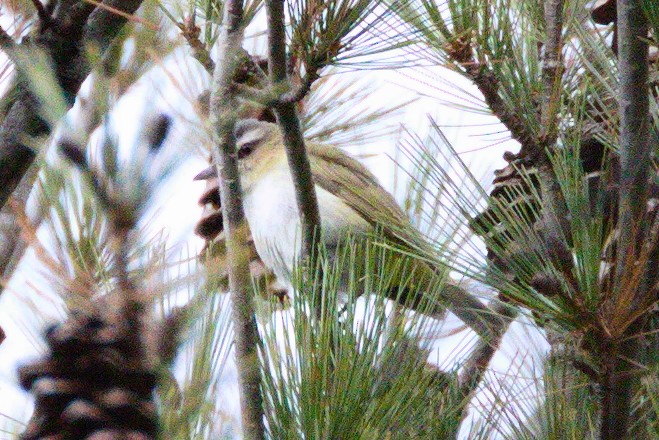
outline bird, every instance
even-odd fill
[[[444,316],[444,302],[464,321],[482,321],[478,313],[487,310],[481,302],[467,294],[447,277],[447,270],[407,256],[416,250],[429,249],[420,232],[413,227],[408,217],[399,206],[393,196],[381,186],[377,179],[365,166],[336,146],[307,140],[306,146],[317,197],[321,222],[319,237],[330,256],[347,237],[372,236],[377,233],[392,247],[404,251],[398,254],[406,263],[394,266],[407,270],[407,276],[401,274],[400,283],[406,283],[402,288],[394,282],[385,293],[387,297],[413,309],[421,309],[426,313],[438,318]],[[296,201],[294,181],[289,167],[284,141],[277,124],[253,119],[238,120],[235,128],[236,152],[243,196],[244,211],[258,255],[266,266],[273,270],[278,278],[290,282],[301,251],[301,222]],[[196,176],[195,180],[217,179],[216,167],[212,165]]]

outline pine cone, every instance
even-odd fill
[[[201,256],[208,269],[215,277],[221,281],[221,288],[228,289],[226,265],[226,249],[224,244],[223,221],[219,191],[219,181],[216,177],[206,180],[206,188],[198,203],[206,208],[195,229],[195,233],[207,241]],[[266,267],[258,255],[253,240],[250,235],[250,271],[253,278],[259,287],[259,291],[264,292],[269,296],[275,296],[282,304],[287,298],[287,289],[278,281],[273,271]]]
[[[517,220],[536,230],[539,236],[543,236],[542,226],[540,222],[540,205],[536,196],[540,193],[540,183],[537,166],[524,156],[506,153],[503,158],[509,163],[505,168],[495,171],[494,186],[490,194],[492,205],[498,208],[490,207],[471,220],[470,224],[475,233],[484,237],[492,244],[488,247],[488,259],[512,281],[515,277],[515,261],[519,261],[536,252],[550,252],[549,257],[567,271],[570,269],[561,265],[572,243],[544,243],[543,247],[536,249],[531,246],[539,245],[519,239],[519,232],[508,230],[508,224]],[[615,181],[615,176],[603,175],[603,163],[605,152],[603,145],[592,137],[582,140],[580,147],[580,157],[589,191],[594,194],[598,191],[603,178],[607,181]],[[536,283],[543,286],[547,285],[546,274],[536,274],[537,278]],[[507,212],[503,219],[500,213],[503,208]],[[610,207],[609,211],[614,212],[616,207]],[[597,198],[592,196],[592,202],[596,202]]]
[[[511,279],[515,277],[514,270],[510,266],[510,262],[531,250],[524,247],[524,243],[519,243],[514,232],[509,231],[506,226],[508,220],[499,216],[502,206],[515,218],[524,219],[530,225],[536,224],[538,217],[539,206],[535,194],[539,187],[538,171],[534,165],[524,158],[506,152],[503,158],[510,163],[504,168],[495,171],[494,186],[490,194],[491,199],[498,204],[499,208],[488,208],[476,217],[471,220],[470,225],[476,234],[483,236],[494,245],[488,247],[488,259]]]
[[[595,212],[603,211],[605,225],[612,227],[603,244],[601,259],[607,268],[602,274],[603,284],[612,283],[610,268],[615,266],[616,246],[618,238],[617,224],[619,181],[620,182],[618,157],[613,152],[608,152],[602,143],[597,140],[597,134],[601,127],[591,126],[582,139],[579,148],[579,157],[584,174],[585,184],[590,194],[591,209]],[[501,209],[489,207],[470,221],[470,225],[474,232],[486,238],[491,244],[488,248],[488,260],[512,281],[515,277],[514,261],[520,261],[535,251],[546,252],[558,270],[564,275],[564,279],[574,288],[578,288],[571,276],[572,254],[570,236],[566,237],[566,242],[557,242],[546,236],[541,247],[537,249],[530,248],[535,244],[526,240],[520,240],[519,233],[508,229],[509,220],[500,216]],[[496,201],[499,206],[507,210],[506,214],[524,221],[537,232],[539,237],[543,237],[543,226],[539,221],[540,206],[535,195],[540,193],[540,183],[535,166],[523,157],[509,153],[503,156],[510,164],[504,168],[495,172],[494,187],[490,194],[491,200]],[[560,283],[554,275],[542,272],[533,275],[530,282],[540,293],[548,296],[561,293]],[[646,224],[655,224],[655,219],[659,212],[659,179],[656,175],[650,187],[650,193],[646,212],[647,220]],[[608,153],[609,161],[605,160]]]
[[[153,394],[156,383],[156,375],[153,369],[147,365],[142,341],[138,332],[131,331],[129,325],[119,319],[111,320],[103,318],[97,310],[90,314],[76,313],[63,323],[51,327],[46,333],[46,340],[51,352],[44,358],[19,369],[20,385],[35,396],[35,411],[21,437],[25,440],[40,439],[64,440],[85,439],[106,440],[123,439],[145,440],[157,438],[157,417]]]

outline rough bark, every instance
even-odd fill
[[[648,46],[646,40],[648,33],[648,25],[643,10],[643,0],[617,0],[618,48],[620,138],[620,185],[618,226],[620,237],[617,251],[615,294],[621,297],[629,287],[646,232],[645,225],[651,166],[651,146],[649,141],[650,127],[648,76]],[[638,382],[638,365],[637,360],[639,349],[638,333],[643,328],[638,318],[627,330],[626,337],[610,348],[608,361],[604,365],[602,409],[602,421],[600,438],[604,440],[627,438],[633,396]],[[652,294],[647,283],[641,279],[629,305],[630,315],[642,304],[647,304],[646,294]]]
[[[236,119],[235,111],[236,105],[235,89],[231,86],[241,61],[240,52],[243,35],[242,23],[243,9],[243,0],[228,0],[224,5],[223,25],[219,39],[220,43],[219,54],[214,73],[210,102],[211,125],[215,130],[218,146],[213,152],[214,161],[217,165],[220,178],[220,194],[228,259],[228,268],[229,287],[232,299],[236,362],[238,371],[243,432],[244,438],[250,440],[265,439],[265,434],[261,388],[260,360],[258,356],[259,336],[254,311],[254,303],[249,266],[249,250],[247,243],[249,233],[242,206],[242,192],[237,164],[234,130]]]

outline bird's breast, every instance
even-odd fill
[[[265,264],[276,272],[278,276],[289,279],[291,271],[301,248],[301,224],[296,202],[295,191],[291,175],[287,168],[283,168],[270,171],[246,190],[244,200],[245,214],[250,227],[257,251]],[[370,224],[340,198],[316,185],[316,191],[321,219],[322,238],[329,249],[349,231],[363,232],[370,229]]]
[[[291,181],[282,171],[272,171],[261,178],[245,192],[244,203],[245,213],[257,251],[263,262],[280,276],[284,276],[290,267],[297,253],[299,237],[299,218],[295,203],[295,192]]]

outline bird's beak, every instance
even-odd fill
[[[206,180],[217,177],[217,171],[215,165],[211,165],[211,166],[202,171],[194,177],[194,181],[202,180]]]

